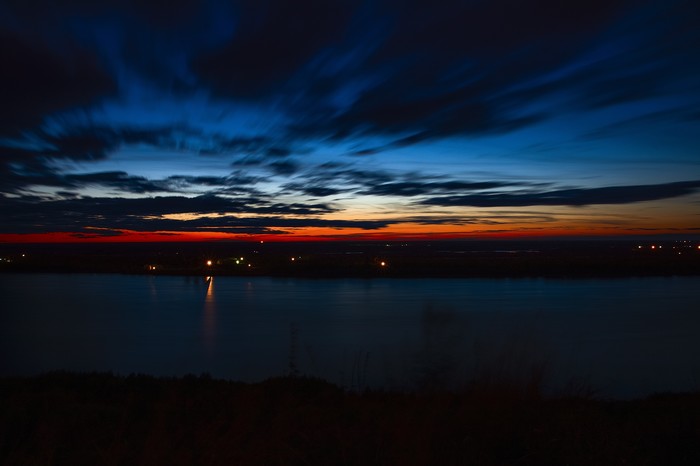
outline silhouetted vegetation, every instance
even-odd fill
[[[607,401],[578,396],[543,398],[538,392],[507,385],[476,383],[459,392],[434,391],[404,392],[348,392],[321,380],[296,376],[276,378],[253,384],[216,380],[204,375],[172,379],[133,375],[53,373],[36,377],[0,379],[0,463],[8,465],[49,464],[154,464],[407,465],[524,464],[529,465],[700,464],[700,394],[659,395],[635,401]]]

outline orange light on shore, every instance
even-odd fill
[[[386,262],[382,261],[380,264],[381,267],[385,267],[386,266]]]
[[[208,266],[212,266],[212,262],[211,260],[207,260],[206,265]]]

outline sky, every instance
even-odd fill
[[[698,1],[540,0],[423,1],[261,0],[239,1],[131,0],[2,0],[0,14],[0,242],[254,240],[381,240],[672,235],[700,237],[700,14]]]

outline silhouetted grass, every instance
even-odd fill
[[[0,464],[109,464],[374,465],[466,465],[527,464],[531,465],[700,464],[700,393],[653,396],[643,400],[609,401],[577,396],[545,398],[538,391],[492,381],[482,384],[476,382],[460,392],[435,391],[406,393],[377,391],[349,392],[321,380],[299,376],[275,378],[253,384],[216,380],[205,375],[170,379],[138,375],[125,377],[108,374],[75,374],[62,372],[27,378],[0,378]]]

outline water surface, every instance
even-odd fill
[[[34,374],[57,369],[174,375],[208,372],[214,376],[250,381],[293,372],[320,376],[350,388],[370,386],[393,388],[441,385],[457,387],[477,377],[527,379],[533,372],[544,374],[549,388],[556,391],[571,381],[598,389],[603,396],[638,396],[657,391],[700,389],[700,277],[685,277],[582,280],[522,279],[355,279],[314,280],[270,278],[137,276],[127,275],[0,274],[1,311],[0,316],[0,375]]]

